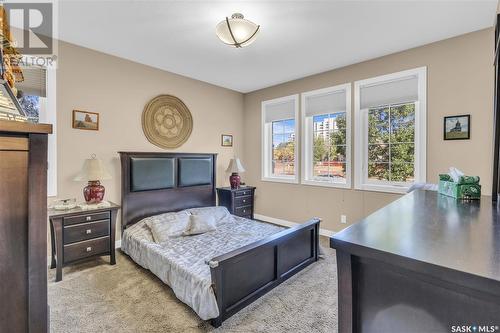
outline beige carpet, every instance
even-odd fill
[[[49,296],[51,332],[89,333],[94,332],[256,332],[272,333],[277,332],[337,332],[337,303],[336,270],[334,251],[328,247],[327,239],[322,237],[322,244],[327,257],[315,263],[245,308],[225,322],[217,330],[200,319],[189,307],[178,301],[172,291],[156,277],[136,264],[127,256],[117,250],[117,264],[113,266],[108,265],[107,257],[97,261],[91,261],[67,267],[63,271],[63,281],[54,283],[55,269],[49,270]]]

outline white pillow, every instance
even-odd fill
[[[191,214],[189,218],[188,226],[183,233],[183,235],[195,235],[205,233],[211,231],[216,231],[216,224],[215,220],[213,216],[204,214],[202,215],[197,215]]]
[[[193,208],[189,209],[189,212],[194,215],[208,215],[213,217],[215,221],[216,225],[218,225],[223,222],[227,221],[227,220],[232,218],[232,216],[229,212],[226,207],[222,206],[215,206],[213,207],[209,207]]]
[[[171,237],[176,237],[181,236],[188,226],[189,220],[189,214],[185,211],[174,213],[166,213],[146,218],[146,223],[150,230],[156,243],[161,243],[167,241]]]

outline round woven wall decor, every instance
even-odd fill
[[[146,138],[153,144],[162,148],[176,148],[181,146],[189,137],[192,131],[193,123],[192,116],[186,105],[177,97],[169,95],[159,95],[151,100],[145,107],[142,116],[142,125]]]

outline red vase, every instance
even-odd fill
[[[85,200],[88,204],[94,204],[99,203],[103,200],[105,192],[105,190],[104,186],[100,185],[100,181],[88,181],[88,185],[83,189],[83,193]]]
[[[237,174],[239,173],[232,173],[230,177],[229,178],[231,186],[232,189],[236,189],[240,187],[241,179],[241,177]]]

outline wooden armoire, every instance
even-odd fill
[[[43,333],[48,331],[47,278],[47,144],[48,136],[52,131],[52,126],[47,124],[35,124],[23,122],[0,120],[0,304],[0,332],[20,332]]]

